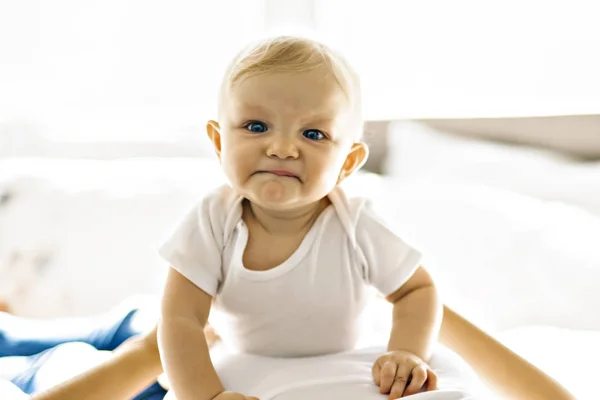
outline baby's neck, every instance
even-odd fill
[[[293,210],[279,211],[266,209],[246,201],[245,204],[244,220],[253,222],[261,226],[263,230],[270,234],[285,235],[293,235],[302,232],[306,232],[312,225],[321,213],[330,203],[328,197],[316,202]]]

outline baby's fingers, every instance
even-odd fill
[[[396,375],[394,379],[394,382],[391,389],[389,399],[397,399],[401,398],[404,392],[410,376],[411,372],[410,367],[403,365],[399,365],[397,369]]]
[[[397,363],[390,361],[386,361],[382,367],[380,373],[380,381],[379,385],[380,389],[380,393],[385,394],[390,392],[394,383],[397,371]]]
[[[426,391],[431,391],[436,390],[438,389],[437,385],[438,381],[438,378],[436,373],[430,369],[428,369],[427,383],[426,387]]]
[[[414,394],[419,393],[422,388],[425,384],[428,378],[428,374],[427,367],[422,364],[418,364],[411,372],[410,382],[404,391],[403,396],[408,396]]]

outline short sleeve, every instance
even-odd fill
[[[359,250],[362,254],[363,272],[365,280],[385,296],[392,294],[398,289],[409,279],[419,266],[421,259],[421,254],[402,240],[371,212],[368,208],[364,207],[361,211],[356,227],[356,243]]]
[[[209,295],[215,296],[222,281],[222,251],[223,233],[219,213],[209,199],[205,199],[188,213],[173,234],[159,249],[159,254],[176,270]]]

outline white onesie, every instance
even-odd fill
[[[373,286],[384,295],[391,294],[405,283],[419,265],[420,254],[401,240],[371,213],[364,199],[348,199],[339,187],[328,195],[332,205],[323,211],[293,254],[280,265],[265,271],[255,271],[244,268],[242,258],[248,237],[248,230],[242,219],[242,199],[228,186],[222,186],[202,200],[187,216],[173,235],[160,250],[160,254],[178,271],[201,289],[215,298],[215,307],[226,316],[221,325],[211,321],[225,342],[240,352],[279,357],[312,356],[346,351],[354,348],[359,336],[359,317],[365,304],[368,285]]]

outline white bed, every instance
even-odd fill
[[[596,399],[595,362],[600,356],[600,293],[600,252],[596,251],[600,236],[600,217],[593,214],[598,190],[581,191],[577,202],[567,203],[566,193],[575,197],[574,191],[554,193],[549,186],[554,182],[535,179],[535,189],[519,174],[510,185],[496,173],[481,173],[480,180],[453,175],[440,164],[438,171],[427,170],[427,174],[399,174],[391,179],[364,173],[347,183],[347,191],[371,196],[375,206],[400,234],[426,254],[425,263],[437,278],[446,302],[491,332],[567,386],[580,399]],[[34,316],[80,315],[104,311],[132,293],[159,293],[165,266],[156,254],[156,248],[201,194],[223,181],[214,159],[63,160],[59,159],[6,159],[0,161],[0,193],[6,197],[0,208],[0,296],[8,297],[18,314]],[[382,343],[389,327],[389,309],[375,302],[368,312],[364,343]],[[541,154],[521,159],[537,167],[540,175],[552,165],[553,174],[574,170],[559,157]],[[592,163],[582,174],[590,185],[597,177]],[[502,159],[508,149],[501,147],[484,154]],[[519,186],[540,192],[519,193]]]

